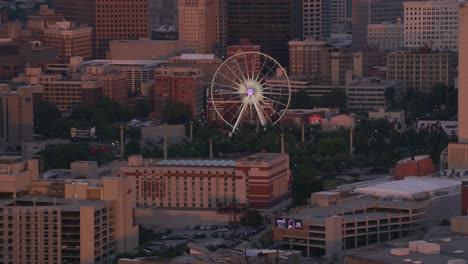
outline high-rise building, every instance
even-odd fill
[[[403,8],[403,0],[352,0],[352,46],[355,48],[359,48],[366,44],[367,30],[368,24],[376,24],[386,22],[396,22],[398,18],[402,19],[404,15]]]
[[[216,25],[213,21],[216,15],[216,6],[214,0],[178,0],[178,8],[179,12],[178,16],[179,26],[179,40],[184,42],[186,48],[195,52],[196,53],[213,53],[216,46]]]
[[[351,24],[352,20],[351,17],[352,12],[351,5],[352,0],[330,0],[330,13],[331,33],[339,33],[337,34],[350,33],[351,31]]]
[[[33,91],[35,87],[26,85],[24,86],[19,85],[14,87],[14,88],[8,85],[0,85],[0,147],[4,150],[16,151],[21,148],[22,141],[33,141]]]
[[[303,39],[318,39],[322,38],[329,37],[331,33],[331,29],[330,0],[303,0]]]
[[[289,61],[288,58],[288,43],[291,39],[292,7],[292,0],[227,0],[227,12],[228,18],[227,23],[228,45],[238,45],[241,39],[249,39],[252,44],[261,45],[262,52],[266,53],[274,58],[283,66],[287,66]]]
[[[68,62],[71,57],[78,56],[82,57],[86,60],[92,58],[92,28],[87,26],[73,26],[70,22],[65,21],[59,22],[53,25],[50,25],[42,31],[43,33],[42,39],[44,47],[45,46],[56,48],[59,62],[64,63]]]
[[[155,77],[155,103],[156,107],[159,107],[166,102],[171,101],[175,101],[183,103],[189,106],[194,115],[201,113],[204,101],[204,89],[203,76],[200,69],[192,68],[161,68],[156,70]]]
[[[215,9],[216,15],[215,13],[216,29],[216,48],[215,53],[218,57],[222,58],[226,55],[227,37],[227,1],[225,0],[215,0]]]
[[[450,143],[448,149],[448,169],[468,169],[468,104],[465,102],[468,97],[468,3],[462,6],[459,12],[459,52],[458,81],[459,85],[458,90],[458,143]]]
[[[126,0],[82,0],[78,1],[72,0],[55,0],[55,7],[58,12],[63,13],[66,18],[73,22],[87,24],[93,27],[93,36],[94,56],[98,58],[105,58],[111,40],[118,40],[148,38],[150,35],[149,5],[148,0],[133,0],[130,2]]]
[[[367,46],[378,48],[382,50],[388,51],[392,51],[396,50],[404,45],[404,25],[401,21],[399,18],[396,23],[385,22],[378,24],[368,24],[367,33]]]
[[[178,6],[177,1],[173,0],[149,0],[149,8],[150,26],[152,30],[154,30],[165,26],[168,27],[174,27],[176,30],[178,23]]]
[[[442,50],[458,50],[458,19],[461,2],[457,0],[442,0],[440,1],[404,1],[404,36],[405,46],[410,47],[427,47]]]

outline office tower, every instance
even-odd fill
[[[154,30],[163,27],[163,26],[170,27],[177,29],[178,21],[178,4],[176,0],[149,0],[149,8],[150,26],[151,30]]]
[[[33,91],[34,87],[25,85],[20,85],[13,87],[6,85],[0,85],[0,147],[4,150],[16,151],[20,148],[23,141],[33,141]]]
[[[441,1],[410,1],[404,3],[404,38],[405,46],[410,47],[427,47],[442,50],[458,50],[458,15],[461,3],[457,0],[443,0]]]
[[[330,0],[303,0],[303,39],[311,39],[311,40],[329,37],[331,33],[330,8]]]
[[[173,68],[161,68],[156,70],[155,77],[155,86],[154,90],[156,107],[160,107],[165,103],[169,101],[175,101],[189,105],[193,115],[201,113],[204,103],[204,89],[203,76],[200,69],[194,68],[182,68],[177,67]]]
[[[351,15],[352,11],[351,6],[351,0],[330,0],[330,13],[331,33],[335,33],[342,34],[351,32]]]
[[[458,90],[458,143],[450,143],[448,149],[448,169],[468,169],[468,105],[466,101],[468,97],[468,4],[464,4],[459,11],[459,60],[458,58],[459,63],[458,70],[459,74],[458,81],[459,85]]]
[[[223,58],[226,54],[227,38],[227,1],[225,0],[215,0],[215,9],[216,15],[215,13],[216,29],[216,48],[215,53],[219,58]]]
[[[387,56],[387,79],[392,80],[403,80],[404,90],[412,89],[417,92],[422,92],[430,95],[437,84],[445,84],[447,87],[453,83],[454,76],[450,73],[454,71],[456,60],[452,54],[448,52],[436,52],[429,49],[415,49],[415,50],[391,52]]]
[[[55,5],[56,11],[64,14],[64,16],[72,22],[87,24],[93,27],[93,36],[94,56],[98,58],[105,58],[111,40],[118,40],[147,38],[150,36],[149,19],[149,5],[148,0],[134,0],[130,1],[122,0],[56,0]]]
[[[291,37],[291,31],[293,0],[227,0],[227,8],[228,18],[227,23],[228,45],[238,45],[242,39],[249,39],[252,44],[261,45],[262,51],[280,62],[280,65],[287,66],[288,62],[288,43]]]
[[[102,81],[103,86],[102,87],[103,92],[103,96],[107,97],[115,102],[119,103],[123,105],[127,104],[127,95],[128,97],[127,88],[127,77],[126,73],[122,71],[114,70],[108,68],[103,65],[97,65],[93,66],[84,66],[84,73],[82,78],[96,79]]]
[[[366,45],[367,29],[368,24],[374,24],[386,22],[396,22],[398,18],[403,18],[403,0],[352,0],[352,48],[359,48]]]
[[[63,63],[67,63],[71,57],[79,56],[86,60],[92,58],[92,28],[87,26],[76,26],[66,21],[62,21],[43,29],[43,34],[42,38],[44,46],[56,48],[59,62]]]
[[[196,53],[213,53],[216,46],[216,23],[212,20],[215,18],[216,8],[214,0],[178,0],[178,7],[179,13],[178,17],[179,23],[179,40],[184,42],[186,48]]]

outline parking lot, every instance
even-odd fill
[[[169,234],[165,235],[159,240],[153,241],[142,250],[148,254],[154,252],[163,250],[165,248],[176,247],[185,243],[191,241],[210,248],[211,250],[215,250],[217,248],[232,248],[244,242],[249,242],[252,238],[262,230],[244,226],[235,227],[229,226],[222,226],[212,225],[208,226],[198,225],[193,225],[191,226],[187,226],[183,229],[173,229]]]

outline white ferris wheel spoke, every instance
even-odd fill
[[[241,84],[233,80],[222,73],[218,72],[218,74],[222,76],[223,78],[224,76],[224,79],[228,80],[237,86],[240,86]]]
[[[238,87],[230,86],[225,84],[217,83],[213,83],[216,85],[228,88],[230,88],[230,91],[233,93],[227,93],[223,92],[220,94],[240,94],[239,90],[238,92],[239,89]],[[237,92],[232,92],[232,90],[237,91]]]
[[[239,84],[243,83],[246,80],[244,80],[237,75],[239,74],[235,73],[238,71],[233,70],[228,64],[230,63],[226,63],[225,65],[234,76],[238,81]],[[230,62],[229,60],[228,62]],[[237,83],[236,81],[235,83]]]
[[[240,65],[237,58],[234,59],[234,60],[236,63],[237,67],[239,70],[241,75],[244,82],[248,81],[247,80],[244,75],[244,73],[241,67],[240,66]]]
[[[244,101],[240,109],[239,115],[237,120],[233,127],[233,128],[232,132],[236,132],[235,131],[239,126],[243,119],[243,117],[245,110],[247,106],[247,103]]]
[[[264,115],[262,111],[262,105],[261,107],[257,101],[254,101],[253,104],[255,109],[257,113],[259,118],[262,125],[263,126],[267,125],[266,124],[266,121]]]

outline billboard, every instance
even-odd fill
[[[419,120],[417,126],[418,124],[418,130],[428,129],[429,130],[435,130],[440,128],[444,131],[447,136],[457,136],[458,134],[458,121],[447,121],[427,120]]]
[[[275,222],[277,228],[290,229],[299,229],[297,230],[303,229],[303,227],[302,220],[293,219],[285,218],[277,218],[276,217]]]
[[[71,128],[70,132],[72,138],[86,139],[90,139],[95,138],[96,134],[96,128],[94,127],[90,127],[92,128]]]

